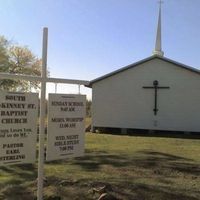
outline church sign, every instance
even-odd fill
[[[39,127],[38,157],[37,200],[43,200],[44,162],[45,148],[44,144],[45,140],[45,132],[46,110],[45,106],[46,98],[46,84],[49,82],[57,84],[57,83],[68,84],[74,84],[79,85],[79,94],[80,92],[80,85],[89,85],[89,81],[81,80],[54,78],[47,77],[47,54],[48,32],[48,28],[45,27],[43,30],[42,61],[41,76],[35,76],[14,74],[0,73],[0,79],[22,80],[31,81],[36,81],[41,83],[40,96],[40,107],[38,110],[38,94],[32,93],[13,93],[2,91],[0,93],[0,165],[31,163],[35,162],[36,158],[37,127]],[[62,158],[80,156],[84,154],[84,131],[86,95],[65,95],[49,94],[48,132],[47,157],[48,160],[60,159]],[[39,119],[38,117],[39,111],[40,111]]]
[[[86,95],[75,95],[53,94],[49,94],[48,119],[48,125],[47,158],[48,161],[53,160],[62,159],[72,157],[78,157],[84,155],[84,141],[85,123],[84,125],[85,119],[85,113]]]
[[[0,96],[0,165],[14,164],[23,163],[31,163],[35,162],[36,156],[36,146],[37,130],[38,108],[38,94],[32,93],[14,93],[1,91]]]

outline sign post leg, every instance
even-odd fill
[[[42,200],[43,198],[43,186],[44,168],[44,144],[45,126],[45,105],[46,87],[46,77],[47,71],[46,73],[47,63],[47,50],[48,34],[48,30],[49,29],[45,28],[43,30],[43,39],[42,58],[42,76],[41,87],[40,106],[40,119],[39,138],[39,149],[38,168],[38,183],[37,198],[38,200]]]

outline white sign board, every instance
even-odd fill
[[[47,154],[47,161],[74,157],[78,157],[84,155],[84,143],[85,127],[86,99],[86,95],[76,95],[54,94],[49,94],[48,119],[48,123]]]
[[[38,108],[38,94],[34,93],[13,93],[0,91],[0,96],[0,165],[13,164],[27,163],[31,163],[35,162],[36,156],[36,150],[37,130]]]

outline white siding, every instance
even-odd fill
[[[142,129],[162,130],[185,131],[189,131],[200,132],[200,75],[177,66],[169,62],[164,61],[160,59],[154,58],[154,59],[104,79],[93,84],[92,89],[93,89],[92,118],[92,126],[99,127],[137,128]],[[154,107],[154,89],[144,89],[143,86],[152,86],[154,80],[159,80],[159,86],[169,86],[171,89],[166,89],[158,90],[158,114],[155,116],[153,111]]]

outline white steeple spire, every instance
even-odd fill
[[[164,55],[164,51],[163,53],[162,48],[161,41],[162,43],[161,38],[161,7],[162,1],[160,0],[159,3],[159,15],[157,29],[156,41],[155,46],[155,50],[153,51],[153,55],[157,55],[162,56]]]

